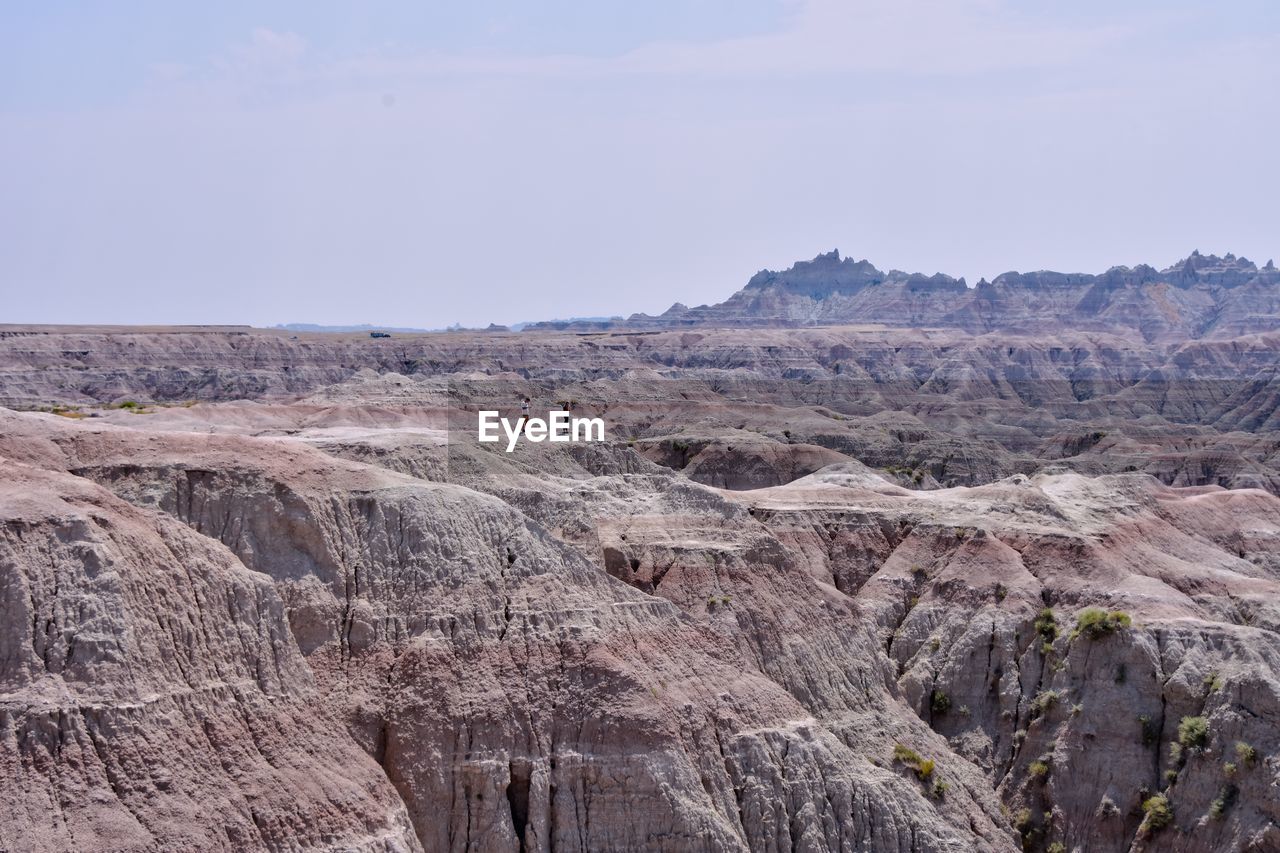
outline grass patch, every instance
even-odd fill
[[[1207,719],[1200,716],[1188,716],[1181,719],[1178,729],[1178,741],[1184,749],[1202,749],[1208,744],[1209,728]]]
[[[1031,719],[1035,719],[1048,712],[1051,708],[1055,706],[1061,697],[1061,693],[1054,690],[1045,690],[1036,695],[1031,704],[1030,709],[1030,713]]]
[[[1034,630],[1042,638],[1041,652],[1046,655],[1051,654],[1053,643],[1060,636],[1054,612],[1051,607],[1042,609],[1033,624]]]
[[[1141,828],[1149,833],[1154,833],[1170,825],[1173,821],[1173,811],[1166,796],[1157,794],[1145,800],[1141,805],[1145,816]]]
[[[921,781],[928,780],[933,774],[936,766],[934,760],[922,757],[918,752],[900,743],[894,745],[893,756],[894,762],[902,764],[912,769]]]
[[[1078,615],[1076,627],[1072,634],[1073,638],[1083,635],[1088,639],[1101,639],[1111,634],[1131,627],[1132,621],[1128,614],[1121,611],[1105,611],[1099,608],[1087,608]]]
[[[1214,820],[1218,820],[1222,819],[1236,801],[1239,791],[1235,785],[1228,784],[1221,789],[1218,795],[1210,804],[1209,813]]]

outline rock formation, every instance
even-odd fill
[[[0,397],[17,410],[0,410],[0,644],[4,686],[0,848],[107,849],[1118,851],[1269,851],[1280,843],[1280,476],[1275,335],[1146,341],[1095,331],[1034,335],[852,328],[399,335],[392,339],[249,330],[7,329],[0,341]],[[522,445],[510,454],[473,440],[476,408],[510,409],[521,396],[607,420],[604,445]],[[882,286],[871,266],[832,261],[849,297]],[[794,298],[814,300],[828,273],[820,263],[796,278]],[[1224,288],[1244,288],[1216,261],[1185,273]],[[947,279],[918,279],[921,300],[963,294]],[[749,290],[763,294],[780,286],[764,275]]]
[[[1198,252],[1162,271],[1147,265],[1113,267],[1100,275],[1056,272],[1006,273],[969,289],[964,279],[879,270],[866,260],[854,261],[833,251],[779,272],[764,270],[752,277],[745,287],[721,304],[691,308],[678,303],[657,318],[637,313],[625,321],[587,324],[581,328],[676,328],[710,326],[792,326],[876,323],[892,326],[960,329],[977,334],[995,331],[1025,333],[1069,329],[1139,334],[1146,341],[1175,341],[1206,337],[1223,338],[1280,330],[1280,274],[1271,263],[1261,269],[1243,257],[1203,255]]]

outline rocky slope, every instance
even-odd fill
[[[372,758],[349,740],[331,737],[338,720],[326,710],[286,622],[286,608],[270,579],[246,569],[227,549],[160,513],[137,509],[82,478],[5,459],[0,484],[0,557],[4,629],[0,637],[4,792],[0,800],[0,847],[10,850],[132,850],[320,847],[380,851],[421,849],[399,795]]]
[[[3,761],[10,772],[2,845],[19,849],[211,849],[1265,851],[1280,847],[1280,543],[1274,337],[1141,345],[1099,333],[1056,339],[837,329],[579,335],[438,335],[380,341],[235,330],[117,333],[29,329],[0,341],[0,393],[58,411],[0,411],[0,565],[5,593]],[[524,445],[511,455],[474,441],[474,411],[526,395],[606,418],[610,441],[587,446]]]

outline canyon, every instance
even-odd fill
[[[1227,304],[1242,290],[1275,291],[1270,268],[1213,258],[1176,281],[1120,282],[1107,298],[1173,288],[1166,321],[985,328],[976,309],[910,314],[907,328],[865,309],[825,324],[637,321],[624,327],[366,336],[228,327],[0,327],[0,662],[3,849],[663,850],[1068,851],[1280,850],[1280,330]],[[861,283],[875,268],[822,257],[784,281],[761,275],[743,293],[792,308],[856,299],[885,286],[1018,301],[1011,279],[960,292],[946,282]],[[563,406],[607,424],[605,442],[485,444],[476,441],[477,411],[516,415],[525,396],[538,412]],[[1216,287],[1216,322],[1191,321],[1185,308]],[[1069,282],[1060,288],[1098,292],[1099,282]]]

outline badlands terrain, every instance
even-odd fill
[[[1238,287],[1271,288],[1266,269],[1231,278],[1215,258],[1211,284],[1164,288],[1163,325],[991,330],[948,321],[913,329],[874,324],[724,329],[703,322],[582,330],[366,336],[222,328],[0,327],[0,765],[0,850],[318,849],[388,851],[1280,851],[1280,333],[1251,313],[1222,309],[1207,326],[1183,310]],[[606,443],[502,448],[474,441],[477,409],[515,414],[524,395],[537,415],[566,403],[607,423]]]

